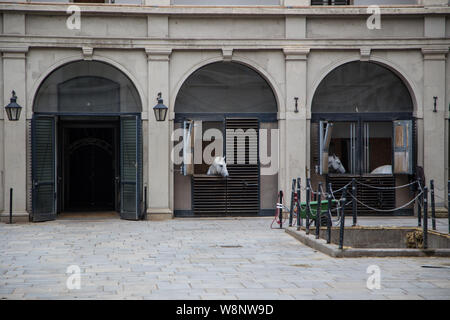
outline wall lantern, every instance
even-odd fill
[[[438,97],[436,96],[433,97],[434,101],[433,112],[437,112],[437,101]]]
[[[298,113],[298,100],[299,98],[298,97],[294,97],[295,103],[295,108],[294,112],[297,113]]]
[[[19,120],[22,107],[16,103],[17,99],[17,95],[16,97],[15,92],[13,89],[12,94],[12,96],[10,100],[10,102],[5,108],[8,118],[11,121],[17,121]]]
[[[153,107],[154,114],[157,121],[165,121],[166,115],[167,115],[168,107],[163,104],[163,100],[161,96],[161,92],[159,92],[157,98],[158,104]]]

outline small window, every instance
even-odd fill
[[[74,0],[71,2],[76,3],[108,3],[107,1],[103,0]]]
[[[311,5],[347,5],[351,5],[350,0],[311,0]]]
[[[193,148],[194,144],[194,121],[188,120],[189,121],[184,121],[183,126],[183,158],[182,171],[183,175],[192,175],[194,172],[194,152]]]
[[[363,125],[363,173],[384,174],[392,174],[392,122],[365,122]]]
[[[203,5],[207,6],[226,5],[230,6],[231,5],[237,6],[248,5],[280,5],[280,0],[173,0],[170,2],[174,5]]]
[[[187,120],[183,122],[183,158],[182,171],[183,175],[206,174],[215,157],[223,156],[223,121],[217,121]]]
[[[358,142],[356,132],[356,122],[334,122],[332,133],[330,139],[329,154],[328,165],[329,173],[335,173],[342,174],[346,173],[351,174],[355,174],[357,170],[357,165],[356,150]]]
[[[320,121],[319,128],[319,148],[320,152],[319,157],[320,169],[319,174],[328,174],[329,154],[329,149],[333,127],[333,123],[325,121]]]
[[[412,174],[412,120],[400,120],[398,121],[394,121],[394,147],[393,145],[394,153],[394,173],[399,174]]]

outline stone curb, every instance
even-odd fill
[[[338,249],[338,245],[332,244],[327,244],[325,239],[316,239],[313,234],[306,235],[305,231],[297,231],[295,227],[290,227],[285,229],[285,232],[292,236],[299,241],[315,250],[322,252],[332,257],[339,258],[375,257],[426,257],[431,256],[446,257],[450,257],[450,249],[406,249],[402,248],[394,249],[382,249],[350,248],[346,247],[342,250]]]

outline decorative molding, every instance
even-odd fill
[[[300,47],[285,47],[284,49],[283,47],[283,52],[285,55],[285,60],[290,61],[306,61],[309,53],[310,52],[310,48]]]
[[[424,60],[445,60],[447,55],[449,51],[449,47],[425,47],[421,49],[423,56]]]
[[[370,60],[371,52],[371,48],[369,47],[361,47],[360,50],[360,61],[368,61]]]
[[[145,53],[146,51],[148,61],[169,61],[172,50],[171,48],[159,47],[145,47]]]
[[[92,59],[94,48],[90,47],[82,47],[83,59],[86,60],[92,60]]]
[[[21,47],[0,47],[0,53],[2,53],[2,58],[5,59],[24,59],[26,58],[26,54],[29,50],[29,46],[23,46]]]
[[[232,60],[233,50],[233,48],[222,48],[222,53],[223,59],[224,61],[228,61],[228,62]]]

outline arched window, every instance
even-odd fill
[[[277,105],[275,97],[271,88],[265,79],[255,71],[250,68],[238,63],[228,62],[220,62],[207,65],[194,72],[183,84],[177,96],[175,104],[175,113],[277,113]]]
[[[327,75],[320,83],[314,95],[312,102],[312,136],[317,136],[317,143],[319,148],[313,158],[317,155],[319,164],[317,171],[321,174],[333,173],[340,174],[413,173],[413,124],[412,120],[413,104],[408,89],[400,78],[390,70],[376,63],[359,61],[347,63],[336,68]],[[338,164],[329,164],[330,156],[339,159]],[[380,166],[386,168],[381,172]]]
[[[413,112],[413,106],[411,97],[407,88],[400,78],[390,70],[382,66],[375,63],[358,61],[347,63],[336,68],[327,75],[320,83],[314,95],[312,103],[312,113],[351,113],[366,112],[370,113],[391,112]]]
[[[78,61],[64,65],[53,72],[44,80],[39,89],[35,99],[33,108],[34,112],[39,112],[65,114],[75,113],[86,114],[123,113],[137,113],[141,112],[142,108],[139,96],[135,87],[129,78],[125,76],[122,72],[108,64],[96,61]]]

